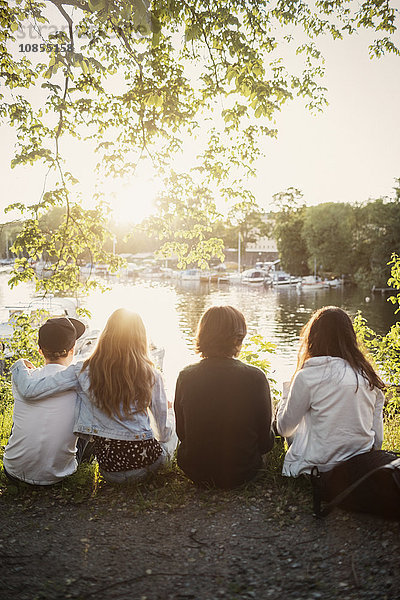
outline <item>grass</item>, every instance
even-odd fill
[[[54,486],[32,486],[22,483],[15,485],[8,481],[1,468],[0,473],[0,496],[3,501],[17,501],[22,508],[29,508],[38,502],[45,505],[88,504],[92,503],[99,509],[112,507],[135,514],[150,510],[166,511],[181,508],[191,501],[195,501],[212,513],[217,512],[230,503],[238,501],[242,504],[252,504],[267,501],[271,504],[271,515],[281,518],[288,516],[293,519],[298,508],[311,509],[311,495],[309,482],[302,478],[294,479],[281,477],[282,464],[285,452],[283,444],[276,443],[272,451],[268,454],[259,478],[239,488],[228,491],[200,488],[191,483],[182,473],[174,460],[163,469],[150,475],[146,480],[120,485],[105,482],[99,472],[96,462],[81,465],[76,473]],[[400,415],[392,415],[385,418],[385,436],[383,448],[388,449],[400,449]],[[12,412],[11,404],[7,403],[0,414],[0,463],[1,467],[4,448],[11,430]]]
[[[181,508],[191,501],[195,501],[206,509],[211,514],[219,511],[232,502],[240,501],[241,506],[263,501],[271,502],[277,515],[283,515],[289,506],[294,506],[301,501],[309,503],[309,494],[305,494],[305,486],[300,481],[289,480],[280,476],[284,454],[283,444],[276,444],[272,451],[268,454],[265,464],[257,479],[236,489],[227,491],[214,489],[199,488],[187,479],[174,461],[160,471],[150,474],[146,480],[119,485],[105,482],[101,476],[96,462],[81,465],[76,473],[54,486],[32,486],[22,483],[16,485],[8,481],[1,468],[0,473],[0,496],[3,501],[17,502],[23,508],[27,509],[39,502],[43,505],[92,504],[98,509],[107,510],[111,507],[134,514],[150,510],[166,511]],[[11,407],[7,414],[2,416],[0,464],[4,449],[11,427]]]

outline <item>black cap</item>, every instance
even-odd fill
[[[58,318],[50,318],[39,328],[39,347],[47,350],[51,352],[60,352],[69,351],[74,345],[77,339],[82,336],[86,328],[82,322],[73,318],[62,317]]]

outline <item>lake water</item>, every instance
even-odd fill
[[[111,289],[105,293],[93,292],[81,303],[92,311],[91,328],[102,329],[110,313],[117,308],[126,307],[141,314],[151,338],[156,344],[165,347],[164,372],[169,394],[172,395],[177,374],[182,367],[198,359],[193,349],[193,340],[199,316],[209,307],[216,304],[230,304],[240,309],[246,317],[249,334],[258,333],[277,345],[276,353],[270,357],[274,376],[280,387],[283,381],[290,378],[294,370],[300,329],[315,309],[328,305],[341,306],[353,316],[360,310],[372,328],[384,334],[395,320],[394,306],[379,294],[370,295],[370,302],[365,301],[365,292],[349,287],[331,289],[300,291],[293,289],[265,289],[261,287],[219,285],[188,281],[180,282],[169,280],[131,280],[123,281],[116,278],[107,281]],[[7,320],[6,306],[16,302],[26,302],[33,296],[33,286],[24,284],[10,290],[7,284],[8,274],[0,272],[0,321]]]

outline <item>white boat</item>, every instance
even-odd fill
[[[334,278],[336,279],[329,280],[325,280],[327,287],[333,287],[331,288],[338,287],[343,283],[342,279]]]
[[[269,278],[269,274],[264,270],[255,268],[256,269],[249,269],[242,272],[241,277],[241,282],[245,284],[256,285],[263,285],[267,278]]]
[[[55,297],[49,294],[49,295],[42,297],[35,297],[28,303],[22,303],[6,306],[8,313],[8,320],[10,321],[23,314],[31,314],[39,313],[39,311],[45,311],[52,317],[61,317],[63,316],[77,318],[76,311],[78,307],[78,302],[75,298]],[[45,319],[50,318],[46,314]]]
[[[242,283],[241,274],[237,272],[232,272],[234,273],[226,273],[222,275],[218,278],[218,282],[224,284],[228,284],[239,285]]]
[[[32,316],[32,326],[39,328],[48,318],[61,317],[69,317],[83,319],[77,316],[76,310],[78,306],[77,300],[73,298],[56,297],[49,295],[45,297],[34,297],[30,303],[22,303],[6,306],[5,308],[8,312],[8,316],[7,321],[0,323],[0,340],[6,341],[11,338],[14,332],[14,325],[17,318],[24,314]]]
[[[328,286],[326,282],[320,278],[316,276],[311,275],[309,276],[303,277],[301,281],[301,289],[304,290],[311,290],[327,288]]]
[[[272,274],[272,285],[279,287],[296,287],[301,282],[301,278],[293,276],[283,271],[274,271]]]
[[[212,283],[217,283],[221,275],[216,271],[209,271],[205,270],[201,272],[200,276],[200,280],[201,282]]]
[[[34,264],[34,269],[38,277],[42,279],[46,279],[50,277],[54,274],[55,270],[54,271],[54,266],[49,262],[42,261],[40,260]]]
[[[130,278],[134,278],[138,276],[138,275],[141,271],[140,267],[134,263],[130,263],[128,262],[125,267],[121,269],[120,274],[126,277]]]
[[[95,265],[91,263],[87,263],[79,268],[81,275],[86,276],[84,277],[92,275],[95,273]]]
[[[154,279],[169,279],[173,277],[174,273],[173,269],[166,267],[162,267],[158,264],[153,264],[155,265],[150,265],[146,266],[140,270],[140,275],[144,277],[148,277]]]
[[[188,269],[180,272],[180,279],[184,281],[200,281],[200,279],[202,272],[200,269]]]
[[[12,266],[11,264],[7,264],[3,263],[0,262],[0,273],[6,273],[11,272],[12,268]]]
[[[174,277],[175,275],[175,273],[173,269],[168,267],[161,267],[162,277],[165,279],[170,279]]]
[[[95,266],[95,274],[99,276],[104,277],[108,275],[109,273],[109,269],[107,264],[101,263],[96,263]]]
[[[76,345],[75,355],[77,359],[84,359],[91,354],[97,342],[98,337],[100,333],[100,330],[88,330],[77,340]]]

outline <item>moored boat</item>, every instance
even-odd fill
[[[325,281],[327,287],[333,287],[331,288],[338,287],[343,283],[342,279],[334,278],[336,279],[326,280]]]
[[[249,269],[242,272],[241,277],[241,282],[245,284],[256,285],[263,285],[269,274],[265,271],[261,269]]]
[[[202,273],[200,269],[188,269],[180,272],[180,279],[186,281],[200,281],[201,273]]]
[[[218,282],[219,276],[220,275],[216,272],[210,271],[205,271],[200,274],[200,281],[203,282],[213,283]]]
[[[54,273],[54,266],[49,262],[44,261],[40,260],[41,261],[37,261],[34,265],[34,269],[37,275],[40,279],[46,279],[51,277]]]
[[[301,281],[301,289],[304,290],[310,290],[321,289],[329,287],[326,281],[316,276],[311,275],[309,276],[303,277]]]
[[[296,287],[301,282],[301,278],[293,276],[283,271],[276,271],[272,273],[272,285],[279,287]]]
[[[4,307],[8,312],[7,321],[0,323],[0,340],[5,348],[5,356],[11,356],[11,352],[7,348],[7,341],[10,340],[14,332],[14,326],[17,318],[22,315],[28,315],[32,317],[32,322],[33,326],[39,328],[48,318],[61,317],[82,318],[77,316],[76,310],[78,306],[77,300],[73,298],[56,297],[49,295],[44,297],[34,297],[30,303],[20,303]]]

